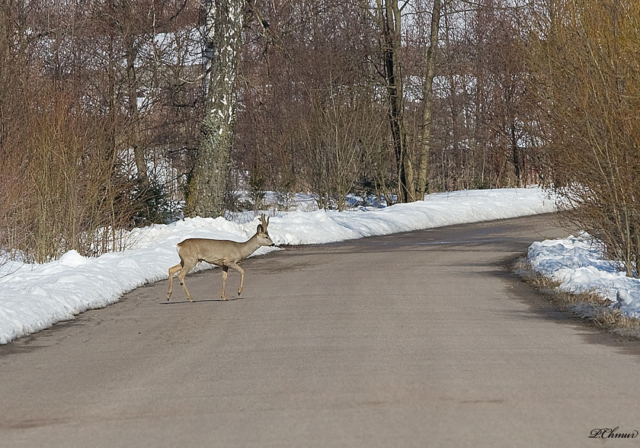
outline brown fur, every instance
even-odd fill
[[[240,243],[228,240],[221,240],[197,238],[186,239],[177,245],[180,260],[180,264],[174,266],[169,269],[169,283],[167,301],[172,296],[173,277],[177,272],[180,283],[184,290],[188,300],[194,302],[190,294],[185,283],[185,276],[201,261],[222,267],[222,299],[226,301],[225,288],[229,268],[238,271],[241,275],[241,280],[238,295],[243,291],[244,271],[238,264],[262,246],[273,246],[274,244],[270,238],[267,229],[269,221],[264,214],[260,217],[262,224],[258,225],[256,234],[246,242]]]

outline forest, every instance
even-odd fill
[[[430,192],[537,185],[556,191],[567,219],[604,242],[609,256],[621,262],[632,277],[640,260],[640,187],[635,180],[640,170],[640,3],[628,0],[7,0],[0,3],[0,249],[7,255],[38,262],[54,259],[71,249],[88,256],[125,248],[119,231],[190,216],[217,217],[229,211],[259,209],[266,190],[278,192],[285,208],[289,196],[297,191],[314,194],[320,208],[344,209],[347,195],[374,196],[388,204],[421,200]]]

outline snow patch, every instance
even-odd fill
[[[533,243],[528,250],[528,259],[534,271],[542,274],[559,283],[559,289],[566,292],[575,293],[593,291],[612,302],[611,307],[618,308],[624,313],[632,317],[640,318],[640,279],[627,277],[619,264],[604,257],[602,243],[584,232],[577,236],[572,236],[563,239],[547,240]]]

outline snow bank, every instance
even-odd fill
[[[564,239],[548,240],[532,244],[528,251],[528,258],[534,270],[560,283],[559,289],[567,292],[576,293],[593,291],[613,302],[612,307],[620,308],[622,312],[636,318],[640,317],[640,280],[627,277],[618,264],[604,258],[602,250],[602,244],[587,234],[582,234],[576,237],[572,236]]]
[[[197,237],[244,241],[254,234],[258,223],[258,218],[247,219],[246,214],[231,221],[222,218],[210,219],[201,218],[187,219],[168,225],[158,225],[130,232],[131,250],[106,254],[96,258],[86,258],[73,251],[67,253],[57,261],[36,265],[8,262],[0,267],[0,343],[4,344],[18,337],[44,329],[59,321],[68,319],[88,309],[104,307],[117,301],[124,294],[146,283],[166,279],[168,268],[180,262],[174,245],[186,238]],[[352,211],[277,212],[270,220],[269,234],[277,245],[328,243],[350,239],[458,224],[515,217],[555,211],[554,201],[547,198],[539,188],[468,191],[428,195],[423,202],[396,205],[380,209],[364,208]],[[261,248],[255,255],[263,254],[274,248]],[[201,264],[200,269],[211,267]]]

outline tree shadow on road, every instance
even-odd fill
[[[553,302],[544,291],[540,290],[529,284],[512,269],[516,262],[522,255],[503,260],[500,264],[502,269],[497,270],[488,274],[500,277],[510,285],[506,293],[511,297],[528,306],[527,312],[507,311],[510,315],[514,315],[520,319],[543,319],[555,322],[559,325],[572,325],[586,343],[608,345],[620,352],[629,355],[640,356],[640,341],[634,338],[612,333],[603,328],[596,325],[588,319],[583,318]]]

